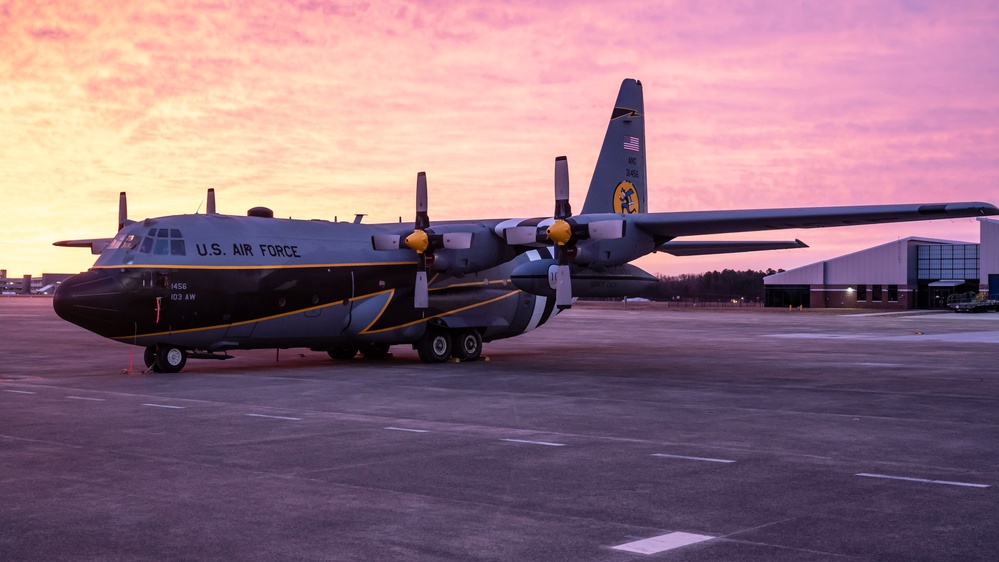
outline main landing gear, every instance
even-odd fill
[[[146,366],[154,372],[167,373],[176,373],[183,369],[186,363],[187,357],[187,352],[183,349],[178,347],[167,345],[158,345],[156,346],[147,346],[144,352],[144,362]]]
[[[452,357],[462,361],[473,361],[481,357],[482,345],[482,337],[476,329],[447,329],[436,326],[428,326],[427,332],[414,345],[422,361],[426,363],[438,363],[446,361]]]
[[[388,358],[390,345],[381,343],[369,343],[359,346],[342,346],[331,348],[326,350],[328,355],[335,360],[352,360],[359,352],[363,355],[365,359],[383,359]]]

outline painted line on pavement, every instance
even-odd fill
[[[877,474],[865,473],[859,473],[854,476],[896,480],[924,483],[947,485],[978,488],[988,488],[992,485],[983,484],[962,482],[938,480],[899,476]]]
[[[658,453],[651,456],[657,457],[670,458],[699,461],[721,463],[735,463],[735,460],[711,458],[688,456]]]
[[[516,443],[531,444],[547,446],[558,447],[565,446],[565,444],[561,443],[546,442],[526,440],[514,439],[501,439],[501,441],[511,442]]]
[[[253,417],[257,417],[264,418],[285,420],[294,421],[302,421],[302,418],[293,417],[277,416],[272,415],[256,414],[250,413],[245,416]]]
[[[431,431],[427,430],[415,429],[407,428],[395,427],[390,426],[382,428],[388,430],[408,432],[417,433],[427,433]]]
[[[35,392],[28,391],[14,390],[9,390],[5,389],[4,392],[22,394],[30,394],[32,395],[37,393]]]
[[[79,400],[92,401],[106,401],[106,399],[77,396],[73,396],[71,395],[64,398],[69,399]]]
[[[186,407],[179,406],[167,405],[151,403],[144,403],[143,406],[151,407],[155,407],[171,409],[186,409]]]
[[[611,547],[612,549],[626,551],[641,554],[654,554],[713,539],[717,537],[681,532],[674,532],[667,534],[631,542],[616,546]]]

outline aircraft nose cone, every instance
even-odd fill
[[[124,305],[123,295],[126,291],[125,286],[118,280],[102,270],[91,270],[71,277],[62,282],[56,290],[53,299],[53,307],[58,316],[70,322],[102,335],[109,335],[113,328],[121,319],[121,309]]]

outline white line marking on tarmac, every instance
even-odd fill
[[[678,455],[657,453],[651,456],[657,457],[681,459],[690,460],[710,462],[721,463],[735,463],[735,460],[711,458]]]
[[[674,532],[668,534],[662,535],[611,547],[612,549],[625,551],[642,554],[654,554],[709,540],[713,539],[716,537],[682,532]]]
[[[36,392],[27,391],[13,390],[6,390],[5,388],[4,392],[22,394],[36,394]]]
[[[561,443],[546,442],[525,440],[513,439],[500,439],[503,441],[516,443],[531,444],[549,446],[558,447],[565,446],[565,444]]]
[[[72,396],[67,396],[64,398],[71,399],[79,400],[92,401],[106,401],[106,399],[96,398],[78,396],[74,396],[70,395]]]
[[[155,407],[171,409],[186,409],[186,407],[179,406],[167,405],[151,403],[146,403],[142,406]]]
[[[984,488],[988,488],[992,486],[985,484],[971,483],[951,481],[937,480],[909,477],[864,473],[859,473],[855,475],[858,476],[885,479],[908,481],[913,482],[937,484],[959,486],[963,487]]]
[[[428,433],[430,430],[413,429],[407,428],[393,427],[384,427],[383,429],[387,430],[400,431],[418,433]]]
[[[246,416],[255,417],[274,419],[286,420],[293,421],[302,421],[302,418],[292,417],[279,416],[259,414],[254,414],[246,414]]]

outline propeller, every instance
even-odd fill
[[[429,307],[428,284],[429,273],[435,264],[435,251],[443,249],[467,249],[471,247],[473,237],[471,232],[455,232],[439,234],[431,230],[428,212],[428,193],[426,175],[422,170],[417,176],[416,197],[416,213],[413,232],[404,238],[396,234],[377,234],[372,236],[373,247],[377,250],[398,250],[404,245],[417,253],[418,259],[414,295],[414,308],[424,309]]]
[[[122,230],[126,225],[131,224],[127,217],[127,207],[126,192],[120,192],[119,199],[118,222],[118,231]]]
[[[427,231],[430,226],[428,211],[428,199],[426,173],[421,171],[417,177],[416,200],[416,215],[414,225],[414,232],[405,238],[406,246],[418,253],[418,259],[414,295],[414,307],[420,309],[428,308],[428,272],[433,265],[435,244],[431,244],[431,236]]]
[[[590,222],[572,218],[571,207],[569,201],[569,182],[567,157],[559,156],[555,161],[554,187],[555,203],[553,222],[543,231],[540,227],[528,226],[515,226],[504,229],[504,236],[508,244],[513,245],[554,244],[557,263],[549,272],[549,282],[556,292],[556,305],[560,310],[571,307],[572,299],[570,265],[578,255],[577,243],[584,240],[601,240],[618,239],[624,237],[626,222],[622,219],[599,220]]]
[[[567,157],[560,156],[555,159],[554,189],[555,197],[554,222],[546,230],[546,237],[555,244],[556,258],[558,262],[555,274],[556,306],[560,309],[570,308],[572,302],[571,281],[569,267],[569,263],[575,254],[575,244],[569,245],[573,238],[573,226],[568,220],[572,215],[569,200],[569,183]]]

